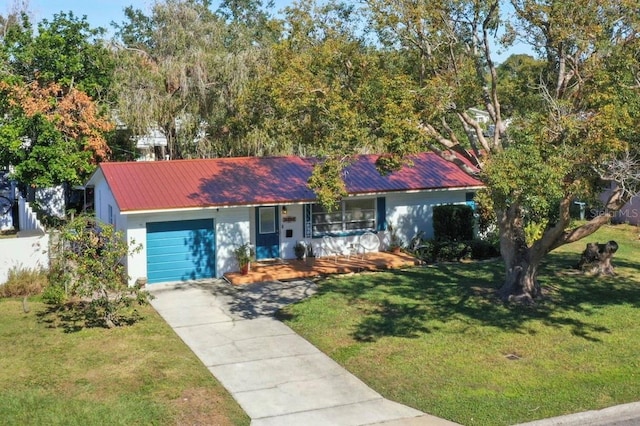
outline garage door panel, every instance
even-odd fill
[[[202,220],[195,220],[147,223],[147,272],[149,283],[176,281],[215,277],[215,243],[214,224],[212,218]]]
[[[170,255],[174,255],[177,253],[184,253],[188,256],[191,252],[191,250],[186,250],[184,245],[166,245],[162,244],[164,245],[158,246],[153,245],[148,247],[147,252],[148,257],[157,256]]]
[[[149,262],[153,263],[155,267],[154,269],[158,270],[183,269],[192,267],[194,263],[192,258],[183,258],[179,259],[175,257],[167,256],[149,258]]]

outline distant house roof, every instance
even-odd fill
[[[316,198],[314,192],[307,187],[307,181],[317,160],[292,156],[284,157],[245,157],[147,162],[124,162],[102,163],[88,184],[96,184],[96,176],[103,175],[121,211],[128,212],[171,209],[313,202]],[[376,155],[361,155],[343,171],[347,190],[351,195],[438,189],[449,189],[482,186],[481,182],[470,177],[454,165],[431,153],[423,153],[412,157],[414,165],[382,177],[375,168]]]

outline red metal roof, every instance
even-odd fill
[[[101,163],[99,169],[103,174],[121,211],[157,210],[240,205],[277,204],[315,201],[315,194],[306,185],[316,160],[290,156],[286,157],[245,157],[147,162],[123,162]],[[344,178],[349,194],[358,194],[481,186],[482,183],[470,177],[455,166],[432,153],[424,153],[413,157],[414,165],[382,177],[375,168],[376,155],[359,156],[356,161],[345,169]]]

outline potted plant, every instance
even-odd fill
[[[247,243],[245,243],[235,248],[233,252],[240,269],[241,275],[245,275],[249,272],[250,263],[254,258],[255,253],[252,247]]]
[[[390,237],[389,247],[389,251],[395,254],[398,254],[403,246],[403,244],[402,240],[398,235],[396,229],[390,224],[389,223],[388,228],[388,229]]]
[[[294,249],[294,253],[296,257],[297,260],[302,260],[305,256],[307,252],[307,247],[305,243],[301,241],[299,241],[295,244]]]

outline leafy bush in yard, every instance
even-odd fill
[[[496,257],[500,255],[499,246],[497,242],[489,240],[474,239],[470,243],[471,254],[471,258],[479,260],[492,258]]]
[[[475,239],[466,241],[452,241],[446,240],[442,241],[432,240],[422,240],[417,244],[414,245],[413,253],[422,260],[429,263],[447,261],[445,262],[458,261],[465,259],[481,260],[499,256],[499,250],[497,245],[494,241]]]
[[[471,250],[469,242],[465,241],[442,241],[437,244],[437,252],[435,257],[437,261],[459,261],[466,258],[469,258],[471,254]]]
[[[455,205],[443,205],[434,207],[433,212],[433,218],[434,236],[436,240],[467,241],[473,239],[474,219],[473,209],[467,205]]]
[[[53,262],[49,277],[49,286],[45,292],[45,300],[59,308],[62,313],[71,307],[80,311],[85,315],[87,325],[97,324],[108,327],[112,327],[133,322],[137,319],[137,311],[129,309],[136,303],[143,304],[148,302],[148,293],[136,287],[128,287],[128,279],[123,262],[129,253],[140,250],[140,245],[130,247],[121,232],[115,230],[113,226],[107,225],[98,226],[92,218],[85,216],[79,216],[63,227],[59,237],[51,248]],[[73,303],[64,305],[66,301],[71,299]]]
[[[47,274],[44,270],[37,268],[29,268],[14,266],[8,272],[8,278],[6,282],[0,286],[0,297],[21,297],[39,294],[43,291],[43,289],[47,284]]]

